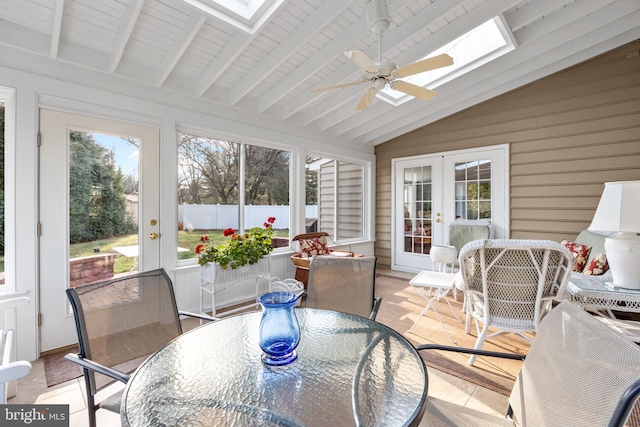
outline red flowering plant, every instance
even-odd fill
[[[253,264],[267,255],[273,250],[272,244],[273,224],[277,218],[269,217],[262,227],[254,227],[243,234],[238,234],[236,229],[230,228],[224,230],[223,235],[231,239],[224,244],[217,246],[210,245],[208,236],[204,235],[200,238],[201,243],[196,246],[195,251],[198,255],[198,261],[200,265],[204,265],[210,262],[214,262],[219,264],[224,270],[228,267],[235,269],[242,266]]]

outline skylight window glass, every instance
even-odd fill
[[[445,53],[454,58],[454,65],[440,68],[415,75],[402,79],[413,84],[431,89],[435,88],[464,74],[508,52],[514,48],[513,44],[506,34],[506,30],[498,17],[484,23],[454,40],[446,45],[420,59],[423,59]],[[378,97],[394,105],[399,105],[413,97],[386,87],[378,93]]]
[[[214,17],[224,21],[247,33],[252,34],[256,33],[259,29],[276,10],[281,5],[284,0],[183,0],[187,3],[197,8]]]

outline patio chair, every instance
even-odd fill
[[[467,244],[462,249],[459,257],[461,278],[465,294],[467,322],[466,330],[469,334],[470,318],[475,320],[478,336],[475,347],[480,350],[485,340],[503,333],[515,333],[531,343],[532,339],[523,333],[528,332],[536,332],[543,317],[551,308],[552,300],[563,293],[573,269],[573,257],[566,247],[556,242],[543,240],[506,240],[477,240]],[[496,332],[487,335],[489,326],[497,328]],[[476,356],[472,355],[468,363],[473,366]],[[478,323],[483,322],[482,330]]]
[[[377,258],[373,256],[367,257],[350,257],[314,256],[309,267],[309,280],[307,288],[306,307],[328,309],[357,315],[375,320],[382,298],[375,298],[375,279]]]
[[[435,398],[429,397],[423,423],[432,426],[544,426],[572,427],[597,426],[623,427],[640,393],[640,347],[615,332],[601,323],[593,316],[566,300],[552,310],[542,321],[531,348],[526,356],[432,344],[417,346],[418,351],[433,350],[452,351],[469,354],[525,360],[510,395],[506,418],[495,416]]]
[[[458,256],[463,246],[472,241],[482,239],[492,239],[494,235],[494,229],[490,220],[456,220],[451,223],[449,227],[448,238],[448,246],[456,249],[455,257],[442,260],[432,255],[433,262],[448,265],[453,264],[453,267],[458,267]]]
[[[66,354],[65,359],[78,364],[82,367],[85,381],[90,427],[96,427],[96,411],[101,408],[119,413],[122,390],[99,402],[95,398],[96,393],[116,381],[127,383],[130,375],[146,358],[182,333],[180,314],[207,320],[217,320],[208,316],[178,311],[171,281],[163,268],[72,288],[66,291],[74,313],[79,345],[79,354]]]
[[[432,246],[430,253],[434,267],[433,271],[450,272],[455,272],[459,267],[459,258],[460,250],[468,243],[475,240],[484,239],[493,239],[494,235],[494,228],[492,222],[488,220],[456,220],[450,224],[448,232],[448,244],[443,246]],[[455,299],[457,299],[457,291],[462,289],[462,284],[458,276],[454,282],[453,293]],[[466,301],[463,300],[463,307],[466,307]]]

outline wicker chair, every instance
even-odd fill
[[[327,309],[363,316],[375,320],[381,301],[381,297],[375,298],[375,291],[376,257],[348,257],[314,256],[309,266],[309,280],[305,307]]]
[[[478,336],[475,348],[480,349],[486,339],[504,333],[516,333],[531,343],[531,339],[523,332],[535,332],[544,316],[551,308],[552,299],[563,293],[572,271],[574,259],[569,250],[557,242],[541,240],[477,240],[467,244],[462,248],[459,259],[461,277],[465,294],[467,321],[467,333],[469,333],[470,317],[475,320]],[[487,335],[487,331],[490,326],[497,328],[497,331]],[[476,355],[469,359],[469,364],[473,365]],[[484,323],[482,329],[478,322]]]
[[[506,418],[491,415],[429,396],[422,424],[432,426],[526,426],[569,427],[598,426],[623,427],[640,393],[640,347],[603,325],[593,316],[569,302],[564,302],[555,307],[543,320],[527,356],[428,344],[416,347],[421,351],[441,350],[495,357],[525,360],[511,393]]]

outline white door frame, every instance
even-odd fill
[[[39,352],[50,350],[77,342],[74,322],[64,290],[68,287],[69,276],[68,171],[68,134],[70,129],[134,137],[140,141],[141,149],[145,154],[139,168],[141,214],[139,224],[139,236],[140,250],[139,267],[140,271],[156,268],[160,266],[160,241],[146,238],[152,231],[161,235],[158,224],[160,213],[160,140],[158,128],[134,124],[112,119],[104,119],[40,108],[41,146],[39,156],[39,224],[43,224],[39,242],[38,282],[39,308],[42,320],[39,330]],[[55,198],[55,203],[45,202],[48,195]],[[151,218],[156,220],[156,226],[149,225]]]
[[[397,261],[397,251],[399,235],[399,221],[404,222],[404,216],[398,213],[398,184],[397,179],[398,169],[406,165],[428,163],[441,159],[442,163],[442,176],[438,178],[442,186],[451,185],[448,189],[443,187],[442,208],[443,228],[441,233],[434,229],[432,245],[441,245],[448,241],[448,226],[455,218],[454,204],[455,200],[453,170],[450,166],[456,161],[476,157],[492,156],[493,163],[492,168],[492,210],[496,219],[492,219],[494,227],[494,238],[509,238],[510,234],[509,223],[510,225],[509,143],[491,146],[451,151],[392,159],[392,178],[391,195],[392,199],[391,250],[391,266],[392,270],[415,272],[432,267],[429,255],[415,255],[424,259],[420,261],[420,266],[412,266],[400,265]],[[497,195],[498,199],[494,199],[493,195]]]

